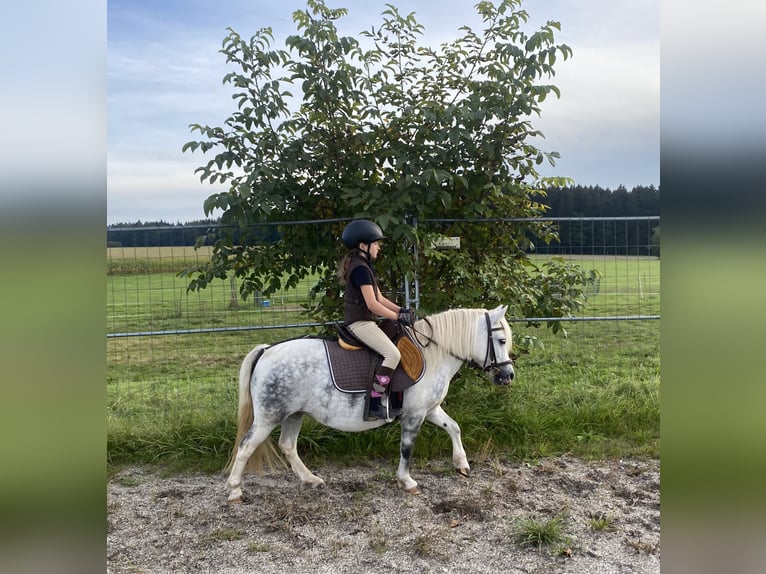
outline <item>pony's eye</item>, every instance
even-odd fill
[[[507,342],[508,341],[504,338],[499,338],[498,341],[501,345],[505,346]]]

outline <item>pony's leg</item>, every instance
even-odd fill
[[[225,486],[231,490],[228,496],[228,502],[241,502],[242,495],[241,488],[242,478],[248,461],[257,448],[269,435],[276,426],[276,424],[266,424],[255,422],[243,437],[240,442],[234,462],[228,479]]]
[[[397,472],[397,485],[406,492],[410,494],[416,495],[421,493],[417,483],[409,474],[409,468],[415,441],[420,428],[424,419],[420,416],[409,415],[401,419],[400,423],[401,429],[400,460]]]
[[[470,475],[470,468],[467,460],[465,451],[461,441],[461,431],[459,425],[439,406],[429,413],[426,417],[428,421],[446,430],[450,437],[452,442],[453,454],[452,452],[453,463],[458,473],[466,477]]]
[[[281,432],[279,442],[279,446],[294,472],[304,485],[315,487],[323,486],[325,483],[323,479],[315,475],[304,465],[297,452],[297,440],[301,427],[303,416],[301,413],[295,413],[282,421]]]

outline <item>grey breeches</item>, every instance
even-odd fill
[[[399,365],[401,355],[398,349],[385,333],[372,321],[359,321],[350,324],[347,326],[353,335],[374,351],[378,352],[383,358],[382,366],[394,369]]]

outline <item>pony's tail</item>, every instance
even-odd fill
[[[269,345],[263,344],[257,346],[248,353],[241,364],[239,372],[239,394],[237,418],[237,434],[235,442],[224,470],[230,472],[237,454],[239,446],[244,436],[251,427],[254,421],[254,413],[252,399],[250,391],[250,382],[256,363]],[[267,438],[258,446],[243,471],[261,474],[266,466],[273,468],[285,465],[271,439]]]

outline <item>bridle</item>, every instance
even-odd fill
[[[471,358],[464,358],[457,355],[446,349],[443,350],[449,355],[473,367],[479,368],[484,371],[489,371],[513,363],[512,359],[500,362],[498,362],[493,342],[492,334],[496,331],[504,329],[502,325],[496,327],[492,327],[491,320],[488,312],[485,311],[485,318],[487,330],[487,348],[483,364],[479,364]],[[440,345],[432,337],[417,330],[413,326],[411,328],[415,334],[416,341],[424,348],[431,344]],[[424,345],[416,335],[421,335],[427,338],[427,342]],[[423,318],[433,334],[433,328],[427,317]]]
[[[487,330],[487,350],[484,361],[484,366],[480,366],[472,361],[468,364],[473,364],[485,371],[488,371],[492,369],[498,369],[503,366],[514,363],[510,357],[507,361],[499,362],[498,363],[492,337],[492,333],[499,330],[504,331],[504,326],[492,327],[489,313],[485,312],[485,318]],[[488,364],[488,358],[490,361]]]

